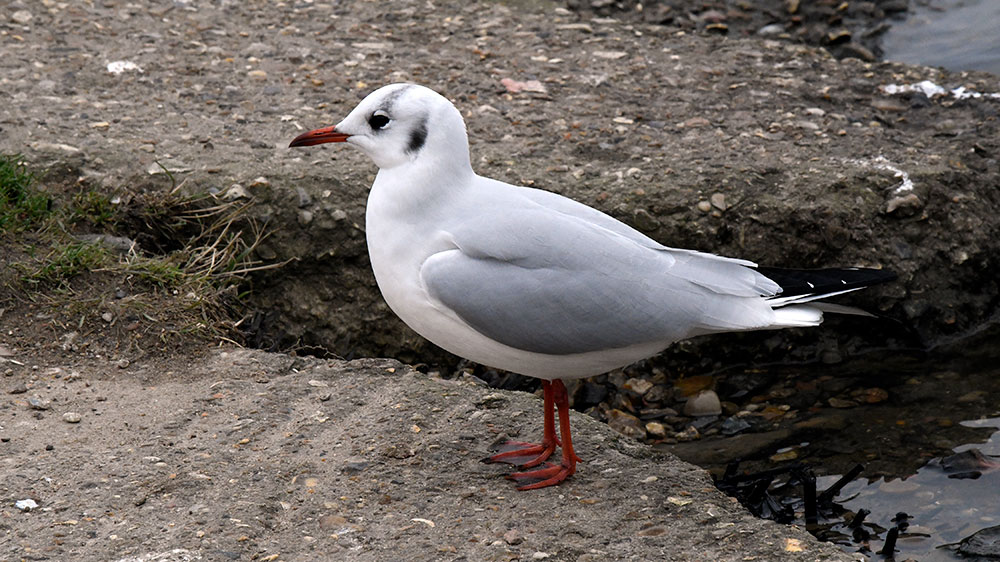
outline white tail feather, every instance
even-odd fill
[[[816,294],[803,294],[784,297],[772,297],[767,299],[769,305],[773,308],[784,307],[784,306],[801,304],[821,299],[827,298],[852,292],[864,288],[863,286],[839,291]]]
[[[775,318],[774,323],[768,328],[805,327],[812,327],[820,325],[823,319],[823,311],[814,306],[804,306],[796,305],[779,308],[774,310]]]

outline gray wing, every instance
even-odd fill
[[[655,342],[668,343],[703,333],[748,329],[769,325],[774,315],[760,296],[773,293],[772,282],[738,262],[694,252],[668,250],[645,237],[645,243],[580,217],[540,206],[498,214],[488,225],[462,224],[450,230],[456,247],[431,256],[421,268],[421,278],[429,293],[480,333],[509,346],[539,353],[564,355]]]

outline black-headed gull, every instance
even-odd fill
[[[465,125],[461,113],[449,100],[424,86],[392,83],[371,93],[339,124],[311,131],[294,138],[290,148],[342,141],[362,149],[379,168],[367,202],[366,233],[371,262],[379,288],[391,309],[412,329],[440,347],[474,362],[542,379],[544,394],[544,430],[541,444],[519,443],[485,461],[515,463],[530,469],[509,475],[525,490],[558,484],[574,473],[578,459],[573,450],[569,424],[568,397],[561,379],[591,377],[654,355],[676,341],[707,333],[813,326],[821,323],[823,311],[850,312],[854,310],[812,301],[894,278],[888,271],[855,268],[809,271],[758,268],[753,262],[663,246],[625,224],[593,208],[551,192],[508,184],[476,175],[472,168]],[[559,445],[562,449],[562,463],[542,465]],[[559,412],[560,436],[555,433],[554,410]]]

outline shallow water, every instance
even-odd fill
[[[953,478],[936,462],[932,462],[917,471],[915,475],[905,479],[880,479],[870,483],[863,480],[856,480],[845,487],[839,497],[839,504],[852,511],[865,509],[871,512],[865,519],[884,526],[901,512],[910,516],[907,532],[897,542],[897,559],[912,559],[921,562],[942,562],[962,559],[952,549],[942,547],[947,544],[956,543],[982,529],[1000,525],[1000,468],[986,468],[978,470],[981,475],[976,478]],[[995,462],[1000,458],[1000,430],[981,443],[971,443],[955,447],[956,453],[975,448]],[[968,427],[988,427],[1000,429],[1000,417],[961,422]],[[837,477],[823,477],[817,481],[819,490],[831,485]],[[882,541],[872,541],[871,548],[876,552],[881,549]]]
[[[683,444],[676,453],[712,451],[712,460],[685,458],[720,475],[731,461],[739,459],[743,474],[782,470],[797,464],[817,475],[816,490],[827,490],[842,474],[861,464],[864,468],[859,477],[845,486],[835,498],[835,506],[821,509],[818,533],[834,540],[849,552],[865,552],[874,560],[885,560],[878,553],[898,513],[906,513],[909,525],[896,544],[896,560],[935,562],[963,560],[945,545],[958,542],[984,528],[1000,526],[1000,408],[1000,326],[995,325],[977,334],[927,351],[880,350],[838,364],[768,368],[767,375],[779,388],[790,377],[803,389],[832,383],[843,387],[839,396],[855,396],[858,389],[876,388],[885,390],[887,398],[871,404],[863,402],[843,409],[820,406],[801,410],[791,423],[780,427],[792,430],[797,426],[812,427],[747,454],[736,441],[760,436],[752,434],[716,441],[706,440]],[[783,504],[793,507],[797,524],[804,524],[803,487],[793,472],[777,478],[770,489]],[[985,456],[983,465],[961,470],[944,471],[940,458],[975,448]],[[872,535],[867,544],[852,540],[853,531],[845,524],[861,509],[870,511],[863,527]],[[826,402],[828,395],[822,394],[817,401]],[[740,381],[736,372],[728,376]]]
[[[890,20],[891,28],[882,36],[883,57],[887,60],[943,67],[952,70],[981,70],[1000,75],[1000,33],[997,28],[1000,23],[1000,0],[924,0],[914,2],[904,20]]]

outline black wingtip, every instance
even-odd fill
[[[899,277],[892,271],[885,269],[863,268],[790,269],[770,267],[756,267],[757,271],[778,284],[782,289],[780,295],[784,297],[811,294],[819,294],[846,291],[894,281]]]

